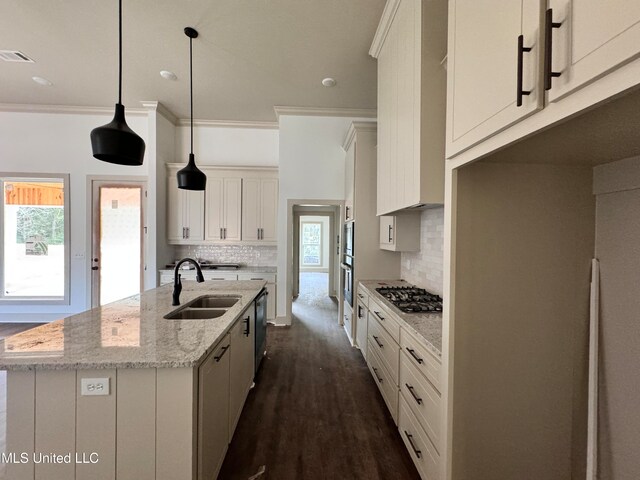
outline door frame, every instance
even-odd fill
[[[94,198],[94,186],[111,186],[115,187],[124,186],[138,187],[142,188],[141,195],[141,252],[140,291],[144,291],[145,274],[147,267],[148,238],[147,217],[146,213],[147,207],[147,188],[148,178],[145,176],[118,176],[95,175],[87,177],[87,230],[86,234],[87,242],[87,250],[88,254],[85,260],[85,266],[88,272],[89,283],[86,290],[87,304],[91,309],[100,306],[94,303],[99,296],[99,292],[97,290],[99,283],[94,280],[96,274],[91,268],[93,265],[93,254],[98,241],[94,228],[94,214],[98,206],[98,198]]]
[[[299,228],[294,228],[294,209],[297,207],[309,206],[318,207],[323,207],[327,206],[336,208],[337,214],[334,214],[334,226],[341,238],[342,226],[342,221],[345,203],[344,200],[293,199],[292,199],[287,199],[287,246],[286,273],[286,279],[284,296],[285,298],[285,324],[290,325],[292,321],[292,302],[294,266],[293,256],[294,252],[298,248],[294,239],[294,232],[299,232]],[[341,319],[342,299],[342,286],[340,283],[340,277],[338,274],[338,285],[336,295],[338,302],[339,310],[337,320]],[[335,232],[331,240],[336,238]],[[333,243],[331,248],[336,247]],[[333,271],[336,268],[334,263]],[[334,279],[334,285],[337,283]]]

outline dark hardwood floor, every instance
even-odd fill
[[[256,379],[256,387],[250,393],[218,479],[249,479],[265,465],[265,473],[255,480],[374,479],[420,479],[417,472],[360,352],[350,346],[343,329],[337,323],[337,305],[327,297],[307,295],[302,293],[294,304],[294,318],[291,327],[268,327],[268,352]]]

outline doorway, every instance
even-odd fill
[[[144,257],[146,228],[145,217],[146,182],[138,180],[116,179],[118,180],[91,179],[91,236],[92,240],[91,251],[91,301],[92,309],[141,292],[143,288],[145,261]]]
[[[304,215],[300,214],[298,222],[299,233],[298,246],[298,294],[313,297],[329,296],[330,248],[330,214],[322,215]]]

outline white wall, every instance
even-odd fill
[[[194,151],[196,162],[205,165],[268,166],[278,166],[278,151],[279,133],[277,129],[259,128],[235,128],[201,125],[194,125]],[[190,130],[188,126],[177,126],[176,130],[175,159],[171,162],[187,162],[190,147]]]
[[[113,115],[0,112],[0,171],[6,172],[49,173],[70,173],[70,274],[71,278],[70,305],[0,305],[0,321],[49,321],[88,309],[87,298],[90,287],[89,264],[90,253],[87,249],[88,230],[87,221],[87,175],[126,175],[147,176],[150,167],[147,155],[144,165],[139,167],[117,166],[93,159],[89,135],[92,129],[109,122]],[[139,116],[127,115],[127,122],[144,140],[148,141],[148,120],[146,115]],[[148,211],[155,209],[155,197],[148,199]]]
[[[330,248],[330,241],[329,237],[330,229],[330,216],[300,216],[300,230],[299,263],[301,272],[329,272]],[[321,223],[321,264],[318,266],[304,266],[302,256],[303,256],[302,237],[302,224],[306,222],[316,222]]]
[[[344,187],[345,153],[341,146],[351,121],[360,119],[344,117],[321,117],[281,115],[279,121],[279,170],[280,174],[278,224],[278,316],[277,323],[290,324],[290,314],[287,310],[286,297],[290,291],[287,286],[292,266],[287,264],[287,252],[290,247],[287,232],[288,218],[287,205],[288,199],[344,200]]]

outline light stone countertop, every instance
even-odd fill
[[[420,339],[423,339],[427,347],[440,358],[442,353],[442,313],[403,313],[388,300],[377,292],[376,289],[383,286],[410,286],[411,284],[401,280],[361,280],[360,283],[370,296],[385,307],[397,317],[401,320],[401,325],[406,328]]]
[[[165,285],[119,301],[40,326],[0,340],[0,370],[55,370],[129,368],[176,368],[197,366],[225,335],[266,284],[264,281],[224,281],[199,283],[183,279],[183,288],[180,299],[182,305],[199,296],[212,294],[224,296],[240,295],[239,301],[222,316],[214,319],[198,320],[169,320],[162,317],[179,307],[171,306],[173,285]]]

